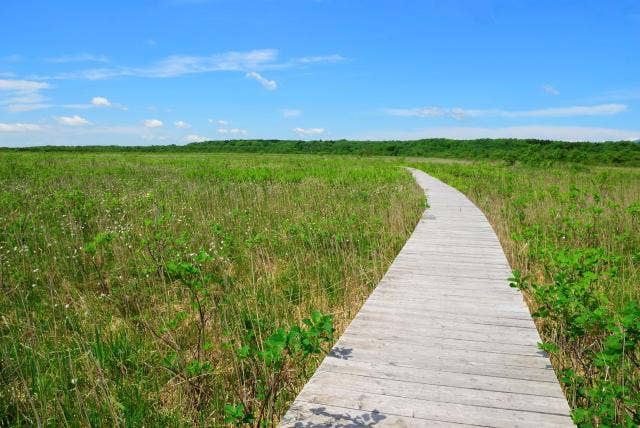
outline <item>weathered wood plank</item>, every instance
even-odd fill
[[[411,170],[416,182],[426,191],[430,206],[424,213],[415,230],[377,287],[292,405],[280,424],[285,427],[432,426],[518,426],[545,427],[572,426],[567,403],[547,356],[536,347],[540,339],[520,292],[507,286],[511,270],[494,231],[482,212],[461,193],[422,172]]]
[[[426,369],[417,370],[413,367],[407,367],[390,365],[379,362],[368,362],[351,359],[331,358],[326,358],[320,366],[317,372],[326,371],[369,376],[373,375],[380,378],[392,379],[409,382],[416,382],[430,384],[491,391],[506,392],[529,395],[536,395],[560,398],[564,398],[563,392],[557,383],[553,381],[548,382],[544,381],[491,376],[487,376]]]
[[[319,405],[298,400],[294,403],[280,425],[284,427],[307,428],[349,427],[351,428],[376,426],[382,428],[386,427],[449,428],[461,428],[474,426],[433,420],[406,417],[389,414],[383,414],[378,411],[365,411],[335,406]]]
[[[378,411],[384,414],[391,414],[400,416],[455,423],[474,425],[498,427],[512,427],[516,426],[537,428],[565,426],[572,423],[569,416],[551,413],[542,413],[531,411],[514,410],[495,407],[485,407],[455,403],[414,399],[402,396],[396,396],[349,390],[336,386],[330,389],[317,387],[315,383],[309,383],[307,389],[302,392],[301,400],[322,405],[337,405],[371,412]]]
[[[566,401],[564,397],[551,397],[482,390],[474,388],[465,388],[449,386],[434,385],[411,381],[404,381],[381,378],[374,376],[330,372],[324,373],[321,380],[317,378],[310,381],[311,386],[317,385],[320,391],[327,382],[342,385],[341,387],[349,390],[384,395],[403,397],[428,401],[433,401],[462,404],[475,406],[550,413],[562,414],[566,406]]]

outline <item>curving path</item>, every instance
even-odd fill
[[[395,427],[450,426],[545,427],[572,426],[567,403],[547,356],[536,347],[540,338],[520,293],[507,285],[511,270],[496,235],[482,212],[459,191],[418,170],[411,170],[415,179],[427,194],[430,207],[423,214],[415,230],[375,290],[296,399],[281,423],[282,427],[332,427],[391,426]]]

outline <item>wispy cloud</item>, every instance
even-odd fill
[[[213,119],[209,118],[211,119],[207,119],[208,123],[212,124],[216,124],[221,126],[225,126],[229,124],[229,122],[228,120],[218,119]]]
[[[344,61],[347,59],[345,57],[337,54],[333,54],[331,55],[308,56],[299,58],[296,61],[303,64],[328,63],[334,63]]]
[[[91,124],[87,119],[77,115],[72,116],[59,116],[55,118],[58,123],[62,125],[69,126],[82,126]]]
[[[174,126],[179,129],[186,129],[191,127],[191,125],[184,121],[181,120],[174,122]],[[191,135],[193,135],[192,133]]]
[[[601,116],[614,115],[623,112],[627,110],[627,106],[623,104],[597,104],[599,105],[581,106],[575,106],[526,110],[479,109],[452,108],[436,107],[437,106],[430,107],[403,109],[385,109],[386,113],[393,116],[416,117],[430,118],[433,117],[447,117],[459,120],[468,118],[487,117],[519,118],[534,117],[561,117],[584,116]]]
[[[147,128],[156,128],[161,127],[163,126],[163,122],[157,119],[148,119],[143,121],[143,125]]]
[[[45,76],[34,76],[39,80],[75,79],[98,80],[111,79],[121,77],[168,78],[191,74],[217,72],[223,71],[250,72],[279,69],[322,63],[335,63],[346,59],[338,54],[300,57],[288,60],[283,62],[278,60],[278,49],[257,49],[248,51],[233,51],[209,55],[173,55],[145,66],[121,66],[93,68],[61,73]]]
[[[224,71],[246,71],[258,68],[262,65],[275,62],[277,55],[277,51],[273,49],[263,49],[243,52],[230,52],[205,56],[195,56],[175,55],[167,57],[159,61],[143,67],[131,67],[127,66],[95,68],[57,74],[50,76],[38,76],[44,80],[61,79],[77,79],[100,80],[124,77],[167,78],[190,74]]]
[[[549,84],[543,84],[542,87],[543,91],[551,95],[559,95],[560,93],[555,87]]]
[[[292,130],[295,134],[302,136],[315,136],[320,135],[325,133],[325,129],[323,128],[303,128],[297,127]]]
[[[0,101],[0,104],[5,104],[4,110],[10,113],[19,113],[50,108],[52,105],[43,101],[49,100],[47,98],[39,94],[33,94],[26,96],[11,98],[4,101]]]
[[[246,77],[251,78],[259,82],[265,89],[269,90],[273,90],[277,89],[277,84],[275,80],[270,80],[264,77],[258,73],[254,71],[246,73]]]
[[[175,142],[178,138],[174,135],[159,129],[151,129],[141,125],[105,125],[91,124],[91,126],[71,126],[62,124],[57,119],[55,124],[17,123],[0,123],[0,133],[5,132],[4,137],[0,139],[0,146],[29,146],[46,144],[65,145],[114,144],[114,138],[118,139],[118,144],[146,144],[152,142]]]
[[[52,87],[48,83],[39,81],[25,80],[0,79],[0,105],[3,105],[5,110],[9,112],[15,113],[40,109],[51,107],[46,102],[48,99],[39,91]],[[2,97],[2,93],[7,94]]]
[[[184,137],[183,136],[183,141],[187,143],[199,142],[204,141],[211,140],[211,138],[210,138],[196,134],[189,134]]]
[[[564,126],[516,126],[510,127],[485,128],[481,127],[433,127],[412,131],[385,131],[364,133],[349,137],[354,139],[371,140],[411,140],[429,138],[474,139],[481,138],[532,138],[550,140],[575,141],[590,141],[594,142],[605,141],[635,140],[640,138],[640,130],[628,130],[611,128]]]
[[[16,80],[0,79],[0,90],[9,91],[20,91],[31,92],[40,90],[50,88],[49,84],[45,82],[24,80]]]
[[[43,128],[40,125],[31,123],[0,123],[0,132],[30,132],[39,131]]]
[[[221,134],[242,135],[247,135],[248,131],[244,129],[236,128],[229,128],[231,129],[225,128],[221,128],[217,129],[217,132]]]
[[[63,55],[55,57],[47,58],[45,61],[55,63],[62,63],[85,62],[89,62],[108,63],[109,59],[104,55],[98,55],[87,53],[78,53],[80,54],[67,55]]]
[[[282,112],[283,117],[286,118],[290,118],[297,117],[301,116],[302,112],[301,110],[295,109],[283,109]]]

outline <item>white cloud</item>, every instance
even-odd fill
[[[0,123],[0,132],[28,132],[39,131],[42,129],[40,125],[36,124],[28,123]]]
[[[192,126],[188,123],[184,121],[179,120],[179,121],[174,122],[174,126],[177,128],[182,129],[186,129],[191,127]],[[193,135],[192,133],[191,135]]]
[[[60,124],[68,126],[81,126],[90,124],[90,122],[86,119],[80,116],[76,115],[72,116],[62,116],[56,117],[56,119]]]
[[[93,106],[102,107],[109,107],[112,105],[110,101],[107,98],[98,96],[92,98],[91,103]]]
[[[243,135],[247,135],[248,131],[244,129],[234,128],[229,129],[225,128],[219,128],[218,130],[217,128],[217,132],[222,134]]]
[[[148,119],[144,121],[143,120],[143,125],[148,128],[154,128],[161,127],[163,126],[163,122],[157,119]]]
[[[69,55],[65,55],[46,59],[46,61],[56,63],[86,62],[94,62],[105,63],[109,62],[108,58],[104,55],[98,55],[86,53],[79,53],[81,54]]]
[[[44,103],[23,103],[25,104],[19,103],[6,103],[5,110],[11,113],[18,113],[37,110],[44,109],[52,107],[52,105]]]
[[[559,95],[560,93],[556,88],[549,84],[543,84],[542,87],[543,91],[551,95]]]
[[[283,109],[282,112],[283,117],[286,118],[298,117],[299,116],[302,114],[302,111],[297,109]]]
[[[112,144],[131,145],[141,145],[174,141],[177,137],[160,129],[148,129],[141,124],[133,125],[103,125],[95,124],[91,126],[66,126],[58,124],[47,125],[27,124],[10,124],[0,125],[0,131],[7,131],[0,139],[0,146],[12,147],[42,145],[48,144],[55,145],[108,145]]]
[[[24,80],[14,80],[0,79],[0,90],[12,91],[29,92],[34,92],[43,89],[51,88],[49,84],[44,82]]]
[[[189,134],[183,138],[183,141],[187,143],[206,141],[207,141],[211,139],[204,136],[203,136],[195,134]]]
[[[65,72],[50,76],[40,76],[39,80],[64,79],[79,79],[98,80],[129,76],[152,78],[169,78],[188,74],[224,71],[254,72],[258,70],[290,68],[322,63],[336,63],[347,59],[337,54],[299,57],[282,62],[278,62],[278,51],[274,49],[257,49],[243,52],[233,51],[209,55],[173,55],[146,66],[138,67],[125,66],[96,68]]]
[[[224,71],[246,71],[259,68],[268,64],[272,64],[277,58],[277,50],[271,49],[262,49],[243,52],[229,52],[205,56],[197,56],[175,55],[171,56],[145,67],[126,67],[96,68],[62,73],[45,78],[50,79],[76,79],[101,80],[127,76],[153,78],[168,78],[191,74]]]
[[[105,97],[98,96],[91,99],[90,103],[82,104],[69,104],[61,105],[60,107],[72,109],[86,109],[107,107],[108,108],[115,108],[126,111],[128,110],[128,107],[122,104],[112,102]]]
[[[393,116],[416,117],[447,117],[459,120],[467,118],[482,117],[500,117],[509,118],[532,117],[555,117],[588,116],[613,115],[626,111],[627,106],[623,104],[599,104],[599,105],[550,108],[527,110],[476,109],[432,107],[401,109],[385,109],[386,113]]]
[[[221,120],[208,119],[208,122],[211,124],[217,124],[221,126],[225,126],[229,124],[230,123],[226,120],[219,119]]]
[[[297,61],[304,64],[321,63],[331,63],[340,62],[346,60],[346,58],[340,55],[336,54],[330,55],[310,56],[299,58]]]
[[[629,130],[610,128],[567,126],[514,126],[512,127],[486,128],[478,127],[434,127],[413,131],[389,131],[365,133],[349,138],[361,140],[413,140],[427,138],[473,139],[482,138],[530,138],[550,140],[575,141],[604,141],[635,140],[640,138],[640,130]]]
[[[246,73],[246,77],[254,79],[260,83],[265,89],[270,90],[274,90],[277,88],[277,84],[274,80],[270,80],[264,77],[258,73],[254,71],[253,71]]]
[[[209,55],[172,55],[150,64],[141,66],[107,66],[70,71],[47,75],[36,75],[31,78],[38,80],[78,79],[93,80],[104,80],[122,77],[169,78],[191,74],[218,72],[242,72],[248,77],[256,80],[264,87],[269,90],[275,90],[278,86],[276,81],[265,78],[259,72],[263,70],[272,70],[307,66],[322,63],[335,63],[345,60],[343,56],[336,54],[298,57],[283,61],[278,61],[278,51],[274,49],[257,49],[246,51],[232,51]],[[106,57],[87,54],[54,58],[56,62],[69,62],[77,60],[108,62]]]
[[[587,116],[614,115],[623,112],[627,110],[627,106],[623,104],[599,104],[601,105],[583,106],[576,106],[556,108],[550,108],[534,110],[520,111],[504,111],[500,114],[506,117],[552,117],[575,116]]]
[[[263,64],[273,61],[277,56],[277,51],[272,49],[265,49],[261,50],[254,50],[246,52],[231,52],[207,56],[171,56],[163,60],[147,69],[142,69],[138,70],[142,76],[151,77],[173,77],[186,74],[216,71],[241,71],[257,67]]]
[[[293,129],[293,132],[299,135],[304,136],[319,135],[324,133],[326,129],[322,128],[303,128],[297,127]]]
[[[7,95],[0,98],[0,105],[3,105],[5,110],[12,113],[23,112],[51,107],[46,103],[47,99],[39,91],[50,88],[49,84],[45,82],[22,80],[0,79],[0,93],[4,91]]]
[[[420,108],[401,109],[393,108],[385,109],[386,113],[393,116],[416,117],[433,117],[450,116],[454,118],[460,118],[464,117],[459,114],[463,109],[456,108],[450,109],[438,107],[424,107]]]

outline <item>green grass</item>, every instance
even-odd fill
[[[574,166],[566,164],[543,167],[475,163],[461,164],[423,162],[414,165],[456,187],[472,199],[486,214],[497,232],[515,273],[512,284],[522,289],[528,300],[543,340],[541,347],[550,352],[555,369],[564,386],[576,422],[582,426],[638,426],[640,420],[640,169]]]
[[[413,229],[423,207],[423,196],[407,172],[388,162],[335,157],[211,155],[58,154],[5,153],[0,158],[0,426],[159,426],[220,425],[239,408],[258,409],[266,387],[278,376],[280,394],[263,418],[269,420],[280,414],[316,366],[318,358],[298,358],[275,364],[265,352],[273,349],[281,353],[278,327],[291,328],[317,310],[331,314],[340,333],[385,271]]]

